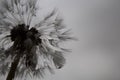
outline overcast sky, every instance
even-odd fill
[[[49,7],[54,5],[54,6],[58,7],[59,10],[63,17],[68,28],[72,28],[72,31],[75,36],[80,40],[76,42],[72,41],[72,42],[68,44],[68,47],[72,49],[72,53],[68,54],[67,58],[67,62],[63,69],[56,71],[56,74],[47,80],[120,80],[120,52],[119,54],[120,50],[120,0],[44,0],[47,1],[43,3],[48,4],[48,3],[50,4],[45,6]]]

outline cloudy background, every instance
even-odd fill
[[[64,21],[67,26],[67,27],[72,29],[73,35],[79,39],[79,41],[73,41],[68,43],[67,46],[67,47],[72,49],[72,53],[71,53],[66,56],[67,60],[67,62],[65,66],[60,70],[57,70],[55,74],[56,75],[49,76],[44,80],[120,80],[120,34],[120,0],[42,0],[41,3],[43,7],[47,9],[51,7],[57,7],[62,15],[64,19]]]

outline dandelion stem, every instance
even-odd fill
[[[7,80],[13,80],[14,79],[16,70],[20,59],[20,55],[16,55],[16,56],[13,62],[12,62],[10,70],[6,79]]]

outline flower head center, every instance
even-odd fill
[[[40,36],[36,36],[38,35],[38,30],[35,29],[37,28],[33,28],[29,29],[29,26],[27,26],[24,24],[19,24],[18,26],[14,27],[11,31],[11,40],[14,41],[17,39],[21,40],[21,42],[23,42],[27,39],[29,38],[30,39],[33,41],[34,41]]]

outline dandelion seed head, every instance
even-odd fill
[[[72,39],[68,32],[70,32],[68,30],[64,31],[61,30],[65,29],[65,26],[63,24],[63,19],[58,17],[57,16],[57,10],[54,10],[49,14],[41,20],[40,20],[33,24],[33,20],[38,18],[38,16],[36,16],[38,8],[37,5],[37,1],[40,1],[38,0],[2,0],[0,1],[1,3],[0,4],[3,4],[2,6],[0,5],[0,30],[1,28],[0,34],[1,32],[0,39],[0,51],[3,53],[0,53],[0,57],[1,57],[4,59],[0,60],[0,62],[7,62],[4,64],[7,73],[9,71],[9,67],[16,55],[20,55],[20,61],[18,65],[16,73],[16,77],[30,74],[44,76],[45,71],[47,70],[53,73],[54,67],[55,67],[58,69],[62,68],[64,66],[65,62],[64,54],[67,50],[59,46],[59,43]],[[6,61],[7,58],[10,58],[10,62]],[[2,73],[2,71],[0,68],[0,73]],[[0,65],[0,67],[3,66],[3,65]],[[10,47],[5,47],[8,46]]]

